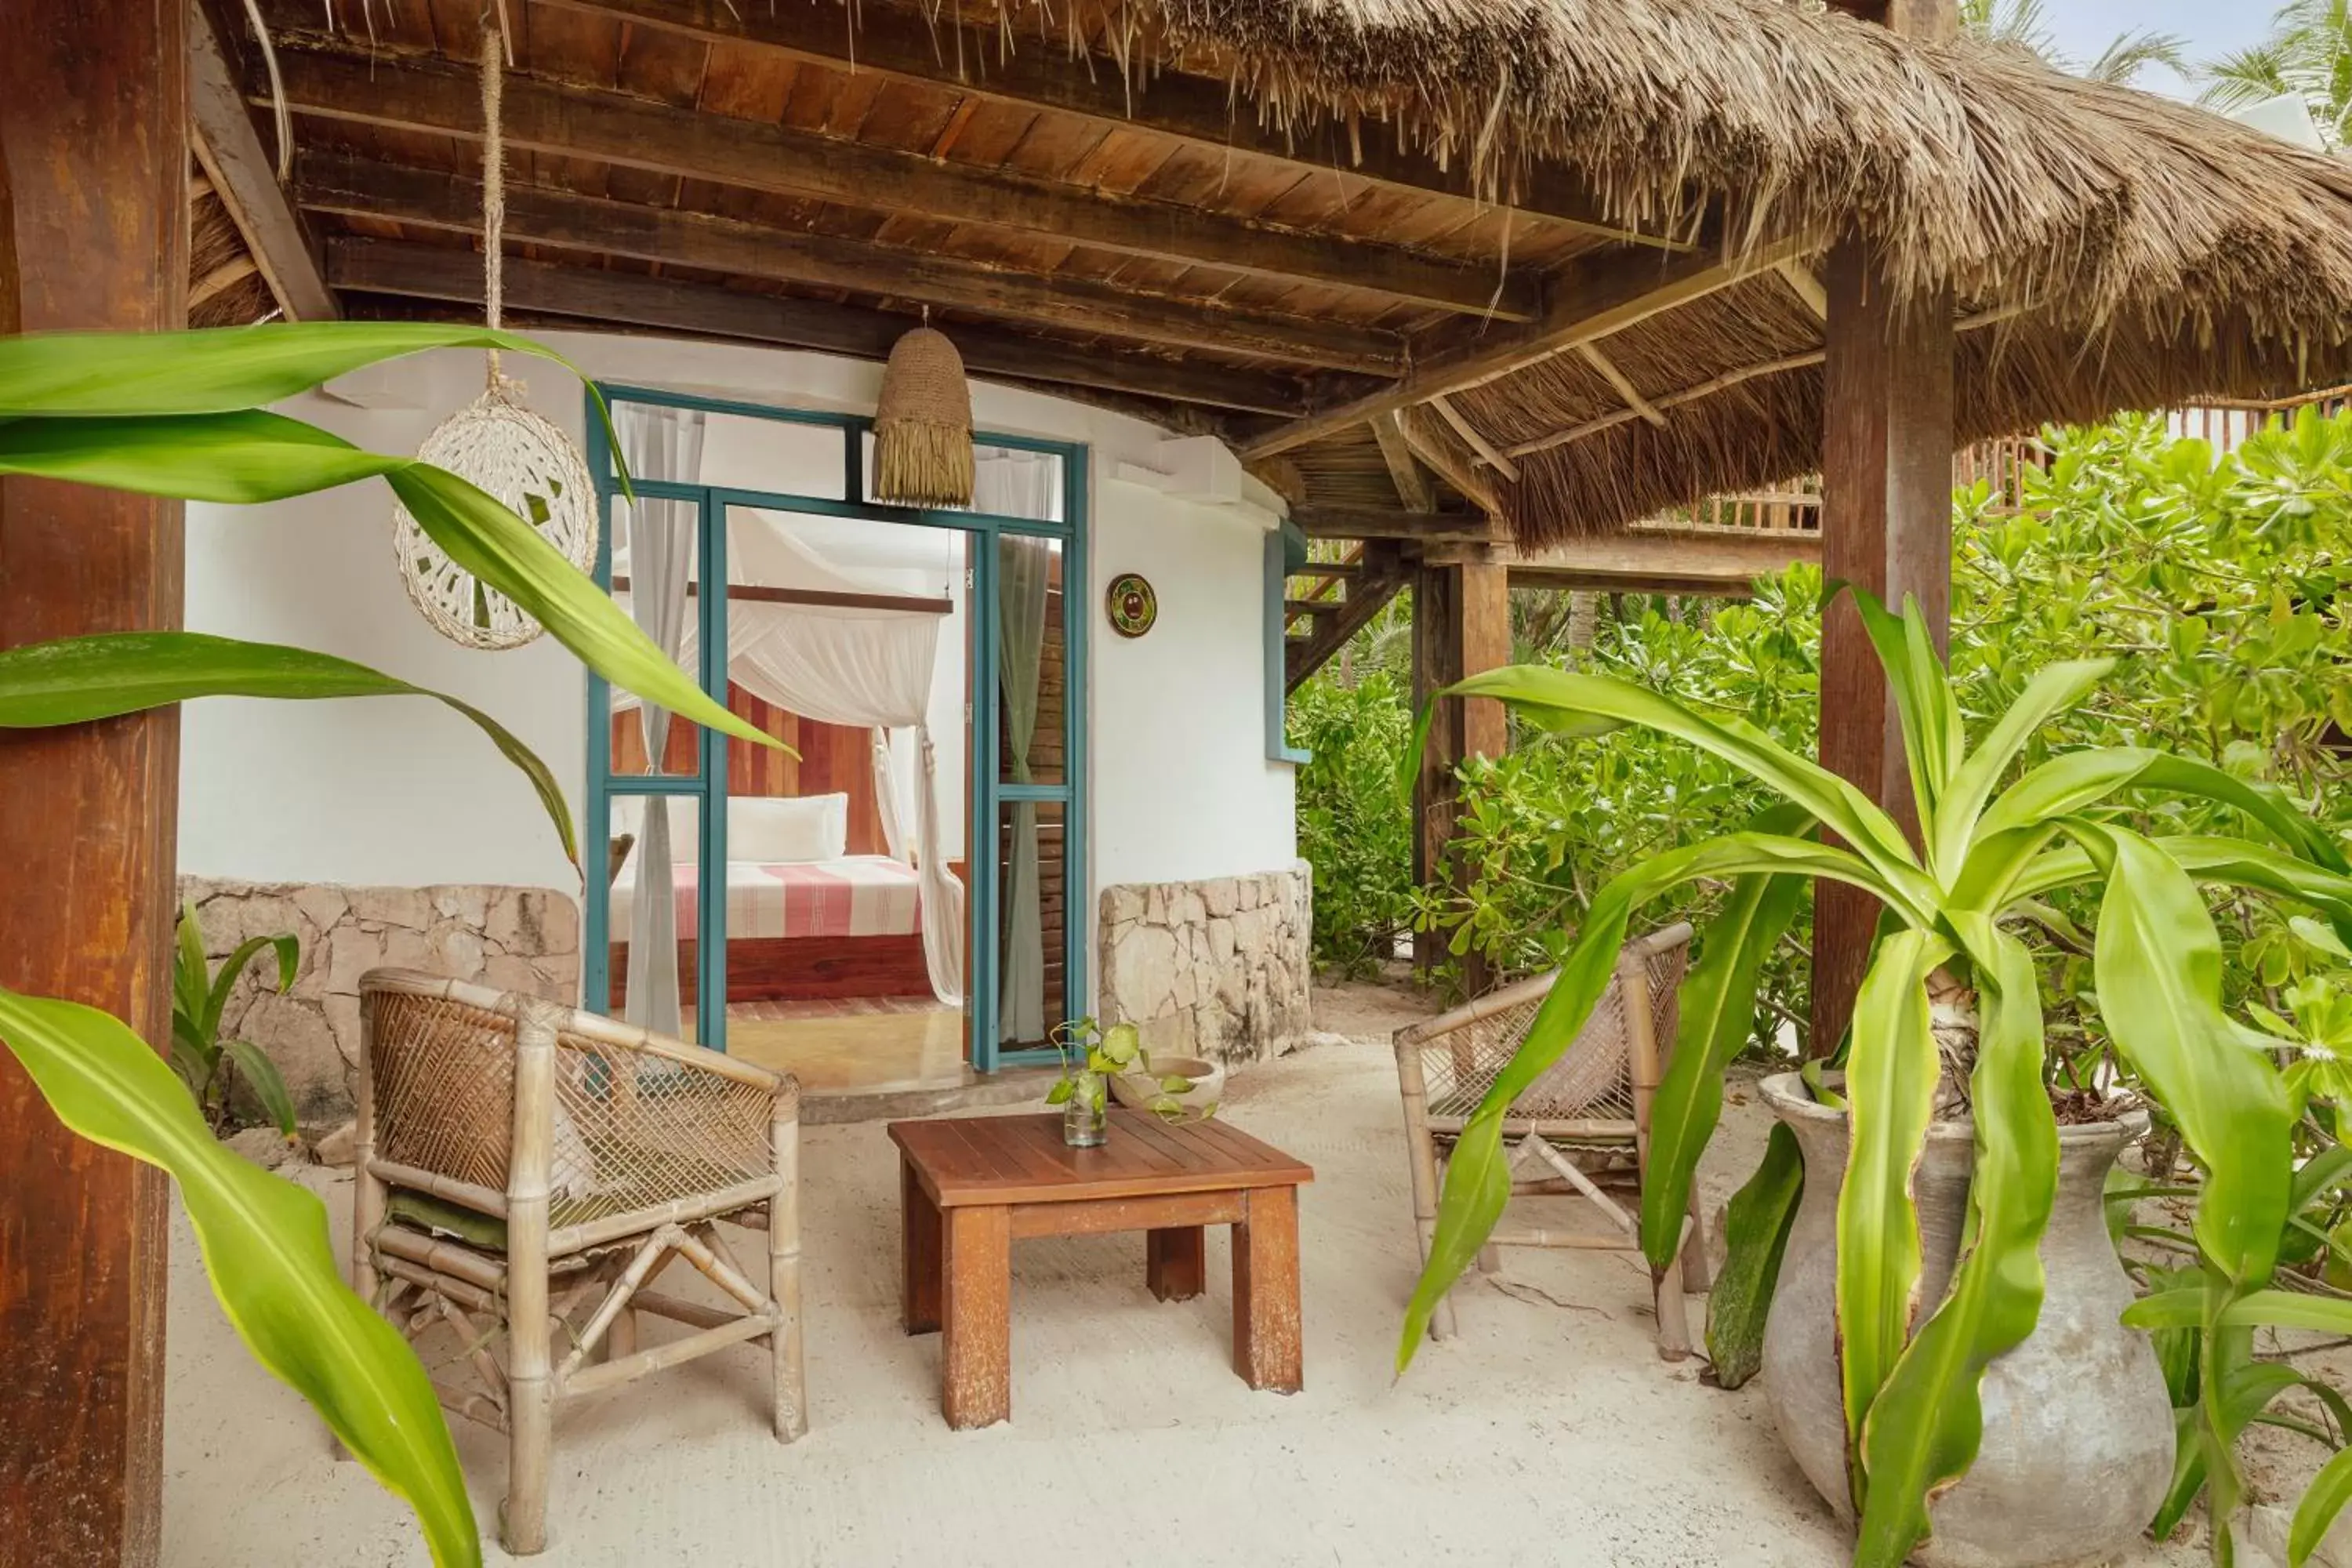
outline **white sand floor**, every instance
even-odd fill
[[[1144,1290],[1139,1236],[1028,1241],[1014,1252],[1013,1421],[982,1432],[950,1433],[937,1414],[940,1341],[898,1331],[896,1155],[878,1125],[810,1128],[804,1135],[807,1352],[813,1431],[788,1447],[770,1436],[763,1352],[740,1348],[560,1410],[547,1568],[1015,1565],[1528,1564],[1836,1568],[1844,1542],[1780,1447],[1758,1389],[1726,1394],[1700,1384],[1698,1359],[1670,1366],[1655,1356],[1645,1273],[1622,1254],[1510,1254],[1517,1295],[1475,1281],[1458,1298],[1463,1337],[1427,1348],[1402,1384],[1389,1374],[1401,1308],[1416,1271],[1395,1083],[1381,997],[1355,987],[1324,1010],[1326,1022],[1367,1038],[1297,1054],[1239,1076],[1223,1114],[1316,1166],[1302,1212],[1307,1390],[1292,1397],[1251,1392],[1230,1371],[1230,1257],[1223,1231],[1210,1240],[1211,1294],[1189,1303],[1155,1304]],[[176,1568],[392,1568],[429,1563],[405,1511],[355,1465],[336,1462],[306,1407],[249,1361],[214,1308],[184,1221],[174,1234],[163,1560]],[[457,1438],[487,1536],[504,1482],[502,1440],[466,1425]],[[1755,1145],[1751,1113],[1710,1180],[1717,1202]],[[303,1172],[324,1193],[341,1240],[350,1215],[347,1175]]]

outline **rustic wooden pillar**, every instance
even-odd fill
[[[1851,235],[1831,252],[1824,279],[1829,306],[1825,345],[1822,528],[1825,577],[1865,587],[1897,607],[1906,594],[1916,597],[1942,649],[1948,638],[1950,582],[1955,329],[1951,299],[1919,300],[1898,309],[1866,241]],[[1821,676],[1821,761],[1908,819],[1908,780],[1891,694],[1853,605],[1842,600],[1825,616]],[[1843,885],[1822,882],[1816,888],[1810,1052],[1821,1057],[1832,1051],[1848,1024],[1879,913],[1875,900]],[[1916,39],[1948,39],[1958,28],[1957,0],[1831,0],[1834,6]]]
[[[1417,712],[1434,692],[1474,673],[1507,665],[1512,653],[1507,569],[1496,563],[1475,561],[1423,563],[1413,578],[1413,700]],[[1424,886],[1443,873],[1445,849],[1454,836],[1459,809],[1454,768],[1471,756],[1499,757],[1507,748],[1507,722],[1502,704],[1489,700],[1448,700],[1439,705],[1415,786],[1414,876]],[[1415,963],[1431,968],[1446,957],[1444,933],[1415,933]],[[1473,996],[1487,989],[1491,977],[1482,959],[1465,956],[1465,990]]]
[[[1954,449],[1954,317],[1948,296],[1896,307],[1864,243],[1850,239],[1832,250],[1824,277],[1830,302],[1825,378],[1823,549],[1825,576],[1868,589],[1894,606],[1913,595],[1927,617],[1940,650],[1947,639],[1950,596],[1952,453]],[[1825,615],[1821,675],[1821,761],[1909,821],[1910,794],[1900,727],[1889,688],[1851,600],[1840,599]],[[1880,908],[1874,899],[1843,884],[1817,883],[1811,1051],[1817,1056],[1832,1051],[1850,1017]]]
[[[0,1053],[0,1563],[67,1565],[154,1564],[159,1553],[166,1184],[158,1173],[68,1135],[6,1053]],[[0,1],[0,331],[173,328],[184,324],[188,153],[184,121],[184,4],[173,0]],[[176,714],[167,712],[60,731],[0,733],[0,836],[11,860],[0,888],[0,986],[91,1003],[125,1017],[159,1047],[167,1041],[178,753]],[[184,536],[179,504],[35,479],[0,479],[0,647],[92,631],[174,626],[180,622]]]

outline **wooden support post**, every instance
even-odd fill
[[[1867,589],[1894,605],[1916,596],[1942,648],[1948,634],[1950,586],[1955,321],[1948,296],[1897,308],[1865,242],[1850,237],[1832,251],[1824,281],[1828,300],[1822,523],[1824,575]],[[1852,603],[1841,598],[1825,616],[1821,676],[1821,761],[1907,820],[1910,792],[1901,735],[1890,689]],[[1880,909],[1874,899],[1844,885],[1822,882],[1816,890],[1811,1052],[1829,1055],[1847,1026]]]
[[[26,1563],[148,1565],[159,1561],[167,1182],[157,1173],[66,1132],[7,1053],[0,1052],[0,1335],[11,1369],[0,1382],[0,1561]],[[177,4],[61,5],[51,0],[0,1],[0,331],[184,326],[186,259],[185,7]],[[167,1041],[178,753],[176,713],[171,710],[65,729],[0,733],[0,833],[12,862],[0,886],[0,986],[95,1005],[127,1019],[157,1047]],[[180,503],[14,477],[0,482],[0,647],[77,634],[178,626],[184,555]]]
[[[1423,564],[1413,579],[1413,700],[1417,711],[1436,691],[1466,677],[1509,663],[1511,653],[1507,568],[1499,562],[1484,560],[1456,564]],[[1471,756],[1500,757],[1507,748],[1507,717],[1500,702],[1450,700],[1440,704],[1415,784],[1414,876],[1424,886],[1444,874],[1445,850],[1454,836],[1459,806],[1454,770]],[[1414,962],[1422,968],[1433,967],[1447,955],[1442,932],[1417,932]],[[1491,978],[1484,961],[1474,954],[1464,957],[1465,994],[1475,995],[1486,990]]]

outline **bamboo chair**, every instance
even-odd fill
[[[744,1342],[763,1342],[771,1352],[774,1432],[786,1443],[805,1433],[798,1233],[798,1087],[796,1081],[713,1052],[543,1000],[408,972],[377,969],[361,978],[363,1042],[357,1100],[354,1286],[413,1340],[437,1324],[455,1330],[470,1387],[436,1382],[445,1407],[507,1434],[510,1462],[500,1532],[511,1554],[542,1551],[555,1405]],[[681,1255],[732,1300],[725,1310],[651,1289],[662,1268]],[[765,1284],[740,1268],[715,1226],[719,1219],[767,1232]],[[646,1349],[637,1344],[637,1313],[667,1317],[694,1331]]]
[[[1687,961],[1691,927],[1681,922],[1626,945],[1591,1019],[1558,1062],[1517,1098],[1502,1124],[1514,1194],[1575,1194],[1586,1199],[1610,1225],[1600,1234],[1510,1226],[1508,1213],[1478,1257],[1480,1272],[1497,1275],[1502,1247],[1638,1250],[1639,1192],[1647,1152],[1650,1105],[1677,1026],[1677,995]],[[1558,972],[1521,982],[1396,1033],[1394,1042],[1407,1132],[1416,1236],[1425,1265],[1435,1228],[1442,1171],[1456,1137],[1522,1042]],[[1676,1261],[1654,1274],[1660,1355],[1672,1361],[1688,1355],[1691,1343],[1684,1291],[1706,1289],[1706,1242],[1696,1187]],[[1433,1339],[1453,1338],[1457,1325],[1450,1299],[1440,1303],[1430,1322]]]

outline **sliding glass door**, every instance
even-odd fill
[[[715,699],[786,739],[807,710],[840,727],[872,725],[871,782],[843,787],[852,813],[877,812],[870,845],[850,829],[849,880],[889,882],[889,860],[920,890],[919,937],[896,931],[909,961],[963,1005],[968,1058],[977,1069],[1051,1057],[1050,1033],[1087,1005],[1087,930],[1084,861],[1084,448],[1061,444],[982,436],[974,509],[968,512],[886,506],[870,499],[870,421],[606,386],[635,500],[622,495],[613,449],[592,407],[590,455],[606,521],[597,579]],[[649,711],[589,678],[585,1005],[725,1049],[730,998],[805,981],[843,948],[776,938],[824,936],[758,904],[781,827],[767,801],[754,816],[740,796],[774,795],[786,769],[835,783],[847,776]],[[940,584],[874,594],[822,565],[918,530],[940,531]],[[925,632],[935,635],[943,700],[919,712],[904,672],[886,673]],[[730,920],[760,935],[730,973]],[[858,911],[904,905],[912,889],[883,886]],[[743,849],[730,847],[730,817],[745,825]]]

